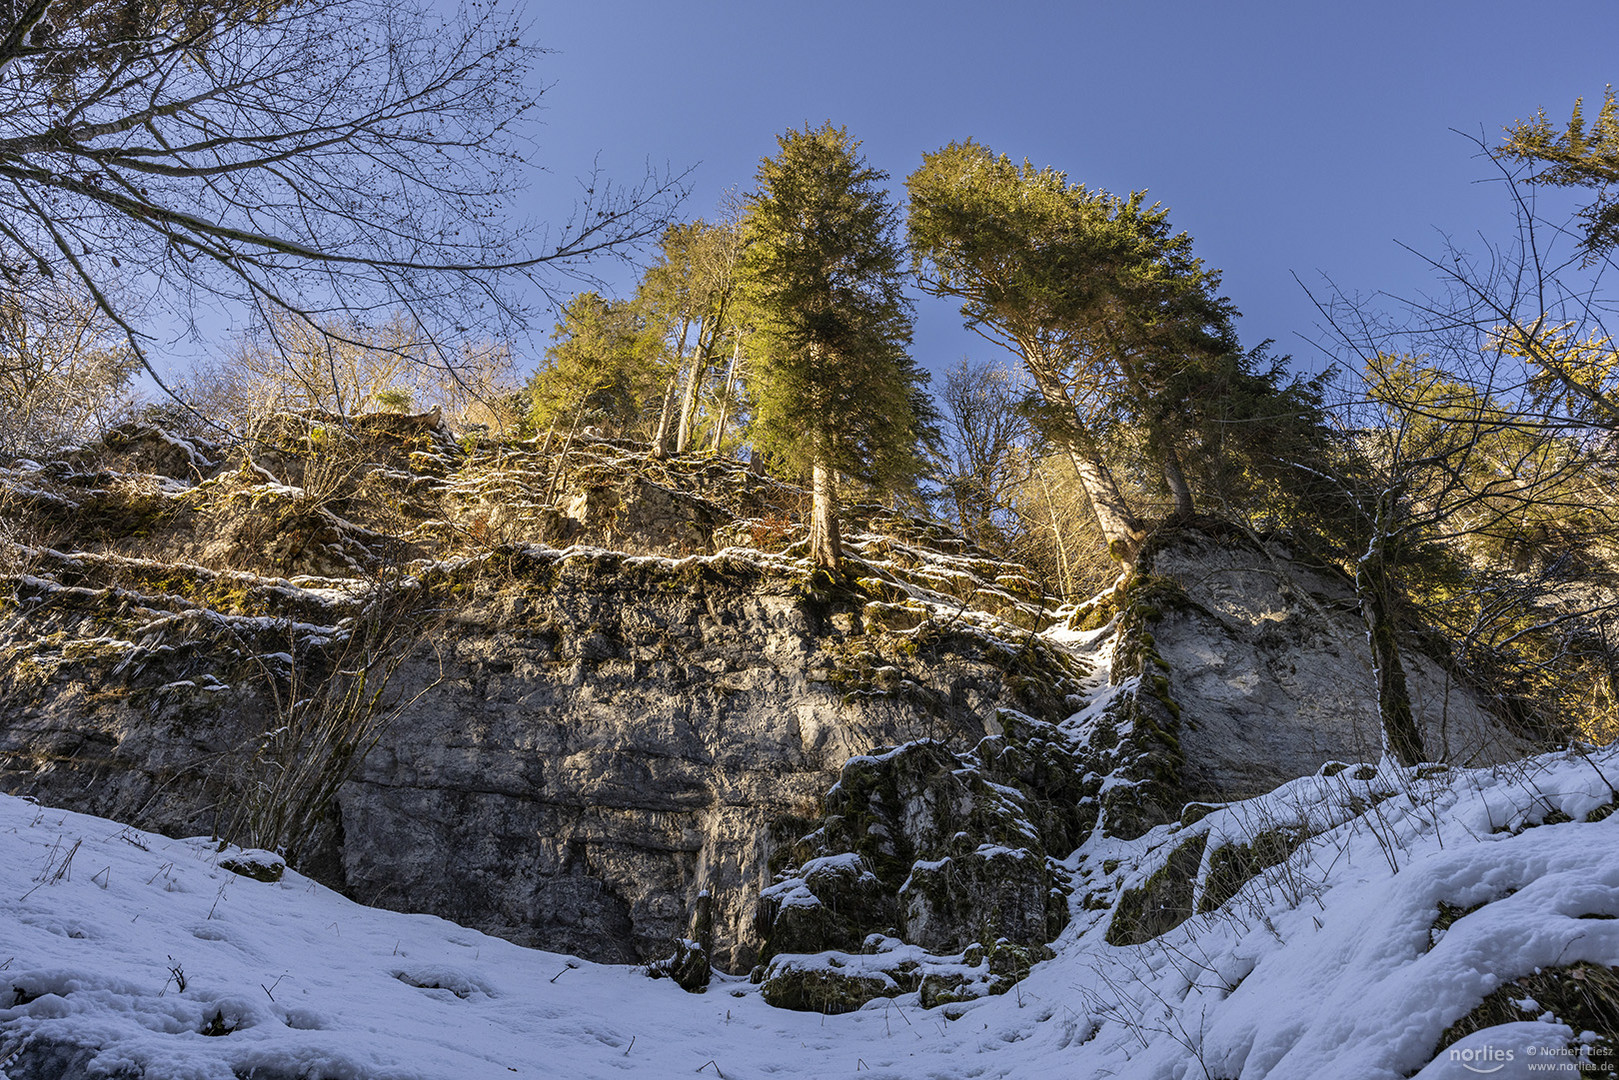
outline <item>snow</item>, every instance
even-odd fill
[[[922,1011],[913,993],[837,1017],[772,1010],[747,981],[722,976],[701,996],[629,967],[604,966],[516,946],[436,918],[363,908],[291,871],[272,884],[230,873],[210,841],[168,839],[103,820],[0,796],[0,1063],[33,1039],[93,1047],[94,1069],[136,1068],[153,1080],[227,1080],[234,1077],[424,1078],[601,1077],[848,1078],[1082,1077],[1387,1080],[1558,1075],[1529,1064],[1570,1067],[1582,1037],[1593,1055],[1610,1052],[1612,1032],[1581,1033],[1531,1001],[1520,1019],[1439,1048],[1441,1034],[1489,993],[1523,975],[1580,961],[1619,966],[1619,912],[1619,813],[1589,824],[1583,816],[1614,799],[1601,777],[1619,775],[1619,749],[1547,756],[1497,770],[1455,770],[1427,779],[1385,763],[1375,775],[1303,778],[1269,795],[1214,811],[1191,827],[1164,826],[1133,842],[1096,836],[1068,861],[1093,883],[1142,881],[1187,837],[1240,838],[1277,822],[1307,822],[1316,833],[1288,862],[1259,876],[1217,912],[1197,916],[1149,944],[1118,949],[1103,943],[1108,913],[1083,910],[1076,888],[1073,923],[1014,993]],[[1433,940],[1439,903],[1472,909]],[[878,941],[871,971],[916,947]],[[1557,810],[1575,820],[1535,825]]]

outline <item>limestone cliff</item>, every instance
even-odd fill
[[[616,962],[648,961],[697,933],[700,907],[718,965],[746,971],[758,950],[754,912],[777,849],[797,842],[852,756],[920,739],[964,751],[1000,729],[1000,708],[1054,720],[1069,712],[1083,667],[1032,633],[1043,620],[1040,592],[1014,568],[973,554],[946,530],[872,509],[850,536],[856,580],[817,591],[800,560],[741,547],[681,558],[499,541],[415,566],[413,578],[442,622],[394,674],[387,693],[406,705],[337,796],[335,828],[305,862],[356,899],[434,913],[523,942]],[[9,580],[0,640],[8,664],[0,680],[0,781],[7,789],[181,833],[205,833],[228,824],[255,747],[280,721],[288,665],[309,663],[354,620],[379,527],[352,492],[315,503],[310,462],[294,470],[274,452],[222,466],[215,450],[158,462],[174,476],[57,466],[16,470],[11,485],[47,509],[71,554],[40,546]],[[534,528],[565,539],[613,537],[648,548],[714,548],[717,525],[754,541],[793,542],[792,524],[736,516],[793,494],[730,467],[695,461],[643,467],[619,448],[602,444],[561,484],[557,510],[497,499],[536,459],[515,447],[507,463],[424,436],[425,448],[380,444],[356,484],[389,485],[421,524],[403,539],[419,551],[459,529]],[[210,560],[228,543],[258,574],[119,554],[160,548]],[[277,568],[341,571],[348,577],[270,576]]]
[[[1365,643],[1344,582],[1276,545],[1216,530],[1165,534],[1148,546],[1131,587],[1064,620],[1024,569],[977,553],[946,528],[880,507],[857,507],[847,520],[851,575],[838,584],[812,580],[802,559],[801,492],[706,457],[653,462],[634,446],[589,440],[562,462],[529,443],[459,442],[440,429],[381,418],[280,417],[234,450],[134,427],[59,463],[17,462],[0,472],[0,493],[18,540],[0,589],[0,788],[176,834],[213,833],[264,781],[263,751],[301,705],[300,672],[342,672],[343,650],[382,596],[406,596],[428,630],[403,642],[384,689],[390,717],[339,790],[303,867],[364,902],[442,915],[520,942],[615,962],[655,961],[694,941],[727,971],[757,970],[772,1001],[832,1011],[919,986],[931,1002],[1006,990],[1070,917],[1068,855],[1095,826],[1126,837],[1181,815],[1184,803],[1242,797],[1340,760],[1380,756]],[[1467,762],[1511,755],[1520,745],[1433,661],[1411,657],[1431,748]],[[830,950],[865,972],[855,984],[805,955]]]
[[[1202,527],[1162,529],[1144,548],[1129,586],[1077,613],[1075,622],[1097,624],[1112,620],[1118,631],[1109,674],[1120,690],[1078,724],[1109,774],[1125,781],[1108,788],[1106,826],[1117,835],[1136,836],[1153,825],[1178,819],[1186,802],[1218,803],[1255,796],[1334,762],[1378,762],[1383,753],[1371,654],[1351,584],[1341,571],[1295,552],[1283,539],[1258,537],[1231,526],[1208,523]],[[1482,695],[1417,648],[1403,652],[1414,707],[1431,760],[1470,765],[1493,764],[1522,757],[1532,745],[1492,711]]]

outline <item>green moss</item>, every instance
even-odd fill
[[[840,971],[833,967],[805,967],[794,964],[774,964],[763,973],[761,990],[764,1000],[774,1007],[834,1015],[854,1011],[875,998],[896,996],[903,991],[897,983],[879,976]]]
[[[856,583],[862,592],[880,602],[887,603],[901,603],[909,598],[909,594],[900,585],[878,577],[867,576],[857,578]]]
[[[12,686],[27,687],[41,687],[49,685],[54,669],[31,656],[25,654],[20,647],[13,647],[0,651],[0,669],[4,669]]]
[[[1121,897],[1105,935],[1107,943],[1119,946],[1143,944],[1179,925],[1194,914],[1192,904],[1194,886],[1207,838],[1200,835],[1181,843],[1171,854],[1165,864],[1140,886],[1127,890]]]
[[[1125,589],[1124,604],[1126,616],[1139,623],[1145,623],[1161,620],[1166,612],[1195,609],[1197,605],[1193,602],[1179,581],[1171,577],[1149,574],[1138,574],[1131,578]]]
[[[256,857],[242,857],[226,856],[219,861],[220,868],[235,874],[266,883],[272,883],[281,881],[286,865],[279,859],[271,859]]]
[[[62,644],[61,653],[64,661],[79,662],[108,658],[121,657],[133,647],[131,643],[113,640],[70,640]]]
[[[919,988],[919,1004],[925,1009],[972,1000],[980,996],[968,975],[962,972],[932,972],[922,978]]]
[[[1146,675],[1153,667],[1153,691],[1169,704],[1167,679],[1161,673],[1171,672],[1171,666],[1157,650],[1155,637],[1147,628],[1151,624],[1162,619],[1166,611],[1195,607],[1182,586],[1174,579],[1152,575],[1137,575],[1125,588],[1122,600],[1121,640],[1114,659],[1114,681],[1136,675]]]
[[[1145,685],[1152,696],[1159,700],[1176,720],[1180,719],[1181,712],[1180,708],[1170,695],[1168,678],[1163,675],[1155,674],[1145,681]],[[1167,732],[1162,732],[1163,737],[1173,745],[1178,746],[1178,742],[1173,735]],[[1161,664],[1161,658],[1155,658]]]
[[[1070,629],[1081,631],[1093,631],[1106,627],[1118,614],[1123,607],[1124,593],[1119,590],[1112,590],[1099,596],[1092,601],[1076,609],[1069,617],[1068,624]]]
[[[104,570],[107,575],[116,578],[119,587],[139,594],[173,596],[214,611],[232,615],[260,616],[284,614],[288,602],[250,578],[196,568],[171,567],[142,563],[121,563]]]
[[[1129,839],[1137,838],[1156,825],[1175,820],[1185,800],[1179,782],[1184,758],[1176,732],[1179,710],[1163,690],[1156,694],[1149,681],[1144,681],[1141,693],[1120,696],[1110,708],[1106,719],[1114,731],[1130,733],[1118,744],[1121,759],[1110,769],[1115,776],[1132,782],[1112,785],[1102,796],[1103,824],[1108,835]]]
[[[698,942],[681,939],[675,941],[671,955],[648,964],[646,970],[648,976],[654,979],[668,977],[688,993],[703,993],[711,981],[712,968],[707,950]]]
[[[1215,849],[1210,855],[1208,871],[1198,906],[1199,913],[1213,911],[1227,903],[1248,882],[1264,871],[1284,862],[1310,835],[1306,829],[1286,826],[1280,826],[1262,832],[1253,837],[1250,843],[1226,844]]]
[[[1111,899],[1106,891],[1094,890],[1086,893],[1081,902],[1082,910],[1091,911],[1106,911],[1111,905]]]
[[[1035,604],[1043,604],[1045,599],[1044,591],[1037,583],[1022,575],[1002,573],[993,577],[995,584],[1016,598]]]
[[[1201,820],[1215,811],[1223,808],[1223,804],[1216,804],[1193,802],[1184,805],[1179,820],[1181,827],[1189,826]]]

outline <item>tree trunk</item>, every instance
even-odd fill
[[[965,481],[958,477],[951,484],[951,494],[957,510],[959,527],[962,535],[975,544],[979,541],[972,535],[973,515],[973,510]]]
[[[839,530],[836,475],[819,455],[812,466],[812,508],[809,537],[809,556],[814,566],[836,573],[841,561],[841,546]]]
[[[690,443],[692,425],[695,415],[700,383],[707,370],[709,342],[705,340],[705,333],[712,338],[711,321],[705,317],[699,327],[691,365],[688,370],[680,408],[678,428],[675,440],[675,454],[685,453]]]
[[[1183,472],[1176,452],[1172,446],[1165,445],[1163,449],[1163,467],[1166,483],[1173,496],[1175,504],[1174,516],[1178,519],[1190,519],[1194,513],[1194,506],[1192,494]]]
[[[678,368],[671,376],[666,388],[659,420],[652,443],[652,456],[656,458],[666,458],[670,451],[669,438],[680,373]]]
[[[1378,690],[1379,716],[1385,750],[1404,766],[1418,765],[1425,757],[1421,734],[1411,704],[1394,619],[1384,553],[1379,536],[1357,563],[1356,587],[1368,633]]]
[[[724,325],[729,299],[729,293],[722,293],[712,317],[704,320],[707,331],[706,341],[700,325],[691,377],[687,384],[685,398],[682,406],[679,431],[677,438],[677,453],[684,453],[691,443],[701,387],[711,365],[711,353]]]
[[[588,391],[582,396],[561,448],[554,468],[547,482],[543,504],[550,504],[555,496],[560,494],[567,458],[577,433],[581,427],[589,395]]]
[[[556,429],[558,420],[561,416],[560,411],[554,414],[544,439],[543,444],[540,449],[540,457],[543,459],[549,452]]]
[[[653,456],[659,458],[666,457],[671,449],[674,395],[679,382],[685,347],[690,326],[690,319],[681,319],[680,331],[675,352],[677,363],[668,385],[657,431],[653,441]]]
[[[1074,467],[1088,499],[1111,556],[1127,570],[1131,567],[1145,537],[1145,531],[1120,490],[1110,471],[1102,460],[1093,440],[1082,428],[1077,410],[1072,400],[1031,347],[1024,346],[1026,363],[1043,401],[1066,418],[1059,438]]]
[[[1109,555],[1124,567],[1131,567],[1145,537],[1145,531],[1124,497],[1110,471],[1086,440],[1077,440],[1070,443],[1067,450],[1108,547]]]
[[[741,336],[738,332],[734,345],[733,354],[727,372],[711,446],[711,453],[718,454],[722,446],[725,428],[729,418],[730,406],[736,383],[740,364]]]

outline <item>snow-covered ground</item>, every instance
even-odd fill
[[[1271,794],[1129,842],[1094,838],[1069,861],[1078,873],[1074,922],[1056,944],[1058,954],[1005,996],[922,1011],[913,995],[831,1017],[772,1010],[746,981],[718,978],[704,995],[687,995],[670,981],[518,947],[435,918],[367,909],[290,872],[274,884],[231,873],[209,842],[170,840],[95,818],[0,798],[0,1074],[76,1076],[122,1075],[155,1078],[428,1078],[496,1080],[513,1077],[934,1078],[1003,1077],[1262,1078],[1288,1079],[1576,1075],[1567,1048],[1584,1044],[1599,1063],[1614,1032],[1582,1032],[1527,997],[1519,1020],[1472,1035],[1435,1057],[1443,1031],[1499,986],[1543,968],[1619,961],[1619,816],[1584,820],[1614,797],[1605,777],[1619,779],[1619,750],[1549,757],[1494,771],[1452,772],[1424,780],[1394,769],[1302,779]],[[1190,836],[1246,837],[1288,821],[1318,833],[1287,862],[1266,872],[1215,913],[1198,916],[1144,946],[1105,945],[1108,914],[1096,901],[1142,881]],[[1440,902],[1471,912],[1436,930]]]

